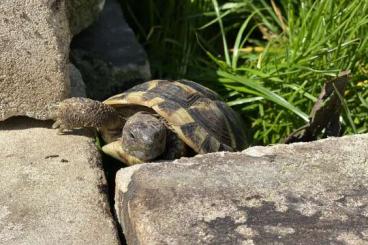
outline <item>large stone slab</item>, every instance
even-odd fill
[[[106,183],[103,171],[101,170],[99,154],[91,139],[82,135],[57,135],[55,130],[49,129],[51,123],[16,118],[0,123],[0,244],[10,245],[31,244],[119,244],[116,227],[112,218],[106,194]]]
[[[368,244],[368,135],[358,135],[350,137],[332,138],[315,142],[250,148],[241,153],[216,153],[182,159],[172,162],[143,164],[123,169],[118,172],[116,179],[115,209],[129,244]]]
[[[49,119],[49,113],[48,106],[70,96],[69,47],[72,35],[90,24],[102,8],[104,0],[52,0],[48,1],[44,0],[25,1],[21,0],[0,0],[0,89],[0,122],[12,116],[23,115],[39,119]]]
[[[69,92],[69,73],[67,67],[69,44],[71,36],[68,25],[65,8],[65,1],[42,1],[2,0],[0,4],[0,85],[1,89],[0,94],[0,121],[12,116],[21,115],[25,115],[36,118],[43,119],[47,118],[47,113],[46,106],[51,102],[59,101],[67,96]]]

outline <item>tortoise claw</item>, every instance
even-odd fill
[[[55,129],[60,128],[61,124],[59,120],[57,120],[53,123],[52,128],[53,129]]]
[[[53,124],[52,127],[53,129],[57,129],[57,134],[60,135],[64,134],[66,130],[67,131],[68,130],[60,120],[56,120]]]

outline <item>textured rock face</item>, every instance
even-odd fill
[[[48,106],[70,96],[70,90],[69,47],[72,35],[91,24],[103,6],[104,0],[53,0],[49,1],[43,0],[28,1],[18,0],[0,0],[0,89],[0,122],[12,116],[23,115],[39,119],[45,119],[49,118]]]
[[[70,82],[71,86],[70,97],[86,97],[86,89],[85,84],[79,70],[72,64],[69,64],[70,76]]]
[[[115,209],[129,244],[296,244],[368,244],[368,135],[357,135],[352,137],[332,138],[310,143],[249,148],[241,153],[217,153],[182,159],[173,162],[144,164],[123,169],[118,172],[116,179]]]
[[[0,123],[0,244],[8,245],[31,244],[119,244],[115,227],[109,208],[106,193],[106,183],[103,172],[100,167],[100,158],[95,146],[90,138],[80,135],[57,135],[56,131],[44,127],[50,127],[50,123],[21,118],[15,118]]]
[[[17,115],[25,115],[39,119],[43,119],[47,118],[47,112],[46,108],[49,103],[58,101],[66,97],[69,92],[69,73],[67,65],[69,45],[71,37],[66,16],[65,5],[65,1],[34,1],[12,0],[1,0],[0,5],[0,85],[1,89],[0,94],[0,120],[4,120],[9,117]]]
[[[70,30],[73,35],[77,34],[90,25],[97,19],[105,4],[105,0],[66,0],[67,9],[67,13],[69,21]]]

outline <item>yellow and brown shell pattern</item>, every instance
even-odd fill
[[[114,107],[124,113],[124,107],[135,105],[147,107],[152,109],[158,114],[165,119],[172,130],[189,146],[198,153],[206,153],[220,151],[235,151],[244,149],[246,146],[246,137],[244,131],[244,125],[241,120],[235,112],[223,102],[217,94],[211,90],[197,83],[187,80],[167,81],[169,80],[153,80],[138,85],[127,91],[109,98],[103,102]]]

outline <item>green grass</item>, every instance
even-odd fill
[[[330,77],[336,75],[343,70],[350,70],[354,76],[345,96],[343,116],[344,133],[367,132],[368,111],[359,104],[367,101],[367,92],[355,85],[362,79],[366,80],[368,74],[361,68],[367,64],[368,36],[368,3],[364,1],[335,1],[331,0],[317,1],[305,0],[301,1],[284,1],[278,6],[269,6],[263,1],[256,7],[252,1],[245,1],[249,4],[240,6],[238,12],[245,8],[244,12],[253,9],[252,23],[248,18],[243,21],[243,25],[239,28],[235,41],[225,44],[233,50],[226,49],[222,59],[228,67],[218,69],[218,82],[224,85],[234,96],[228,96],[229,103],[235,105],[252,124],[254,142],[266,144],[279,142],[283,138],[306,121],[306,114],[309,113],[324,81]],[[249,24],[260,27],[266,40],[251,41],[249,32],[258,30],[250,28]],[[242,52],[247,45],[256,46],[264,51],[258,53]],[[249,100],[260,97],[264,99],[250,104]],[[221,22],[218,21],[219,29],[223,29]],[[217,18],[222,14],[216,10]],[[214,9],[219,7],[214,3]],[[226,42],[230,40],[225,37]]]
[[[365,0],[325,0],[321,1],[303,0],[276,1],[252,0],[223,1],[211,0],[194,0],[190,1],[168,0],[155,1],[144,0],[137,4],[132,0],[128,0],[124,5],[125,14],[138,34],[139,40],[144,44],[149,55],[154,77],[171,78],[185,77],[202,83],[218,91],[232,107],[241,113],[248,126],[248,134],[254,144],[267,144],[279,142],[295,129],[303,125],[308,119],[308,115],[325,80],[337,75],[340,71],[348,69],[353,75],[344,96],[342,121],[344,134],[368,132],[368,4]]]

